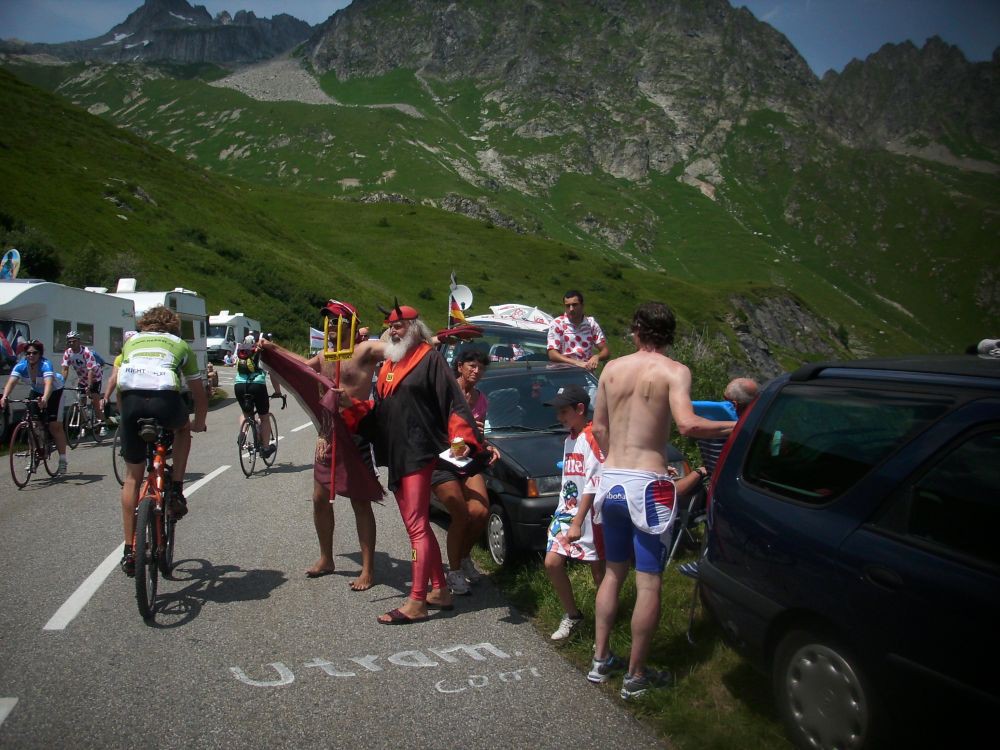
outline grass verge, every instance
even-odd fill
[[[675,687],[623,704],[677,750],[707,750],[711,748],[771,749],[791,747],[784,734],[771,698],[769,681],[723,642],[721,631],[699,605],[692,633],[694,645],[686,637],[693,582],[678,573],[673,563],[663,576],[661,617],[649,659],[651,666],[668,669],[675,675]],[[485,550],[477,549],[477,563],[520,611],[529,617],[546,639],[556,628],[563,612],[538,555],[529,555],[503,569],[494,565]],[[579,608],[584,614],[584,623],[558,650],[580,670],[581,685],[604,690],[617,702],[622,677],[614,677],[605,687],[589,686],[584,673],[589,670],[593,649],[595,588],[587,565],[571,564],[569,572]],[[611,642],[614,653],[626,656],[630,649],[630,618],[635,599],[634,571],[624,586]]]

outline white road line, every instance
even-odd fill
[[[18,698],[15,697],[11,698],[0,698],[0,725],[2,725],[18,702]]]
[[[312,422],[311,421],[290,430],[291,434],[302,430],[307,428],[308,427],[312,426]]]
[[[117,566],[122,554],[122,548],[120,543],[73,593],[43,627],[43,630],[63,630],[79,613],[108,576]],[[185,496],[189,496],[210,481],[229,468],[229,465],[223,465],[197,481],[186,487],[184,491]]]

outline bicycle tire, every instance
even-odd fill
[[[268,419],[270,426],[270,439],[268,447],[274,446],[275,451],[268,457],[262,456],[262,460],[267,467],[271,467],[275,463],[277,455],[277,447],[278,439],[276,419],[273,414],[269,413],[263,418]]]
[[[124,482],[125,470],[124,460],[121,454],[121,426],[116,429],[113,440],[112,449],[112,464],[114,474],[119,486],[123,486]]]
[[[257,435],[251,419],[247,419],[244,423],[241,429],[239,447],[239,458],[242,471],[246,477],[250,477],[253,471],[257,454]]]
[[[153,499],[148,494],[139,503],[136,513],[135,536],[135,572],[136,598],[140,614],[145,621],[151,619],[155,611],[155,601],[158,585],[156,523]]]
[[[88,428],[96,444],[99,445],[104,442],[105,436],[100,435],[100,431],[104,426],[104,421],[98,422],[96,418],[96,413],[92,404],[89,404],[87,410],[87,422]]]
[[[163,521],[164,527],[163,531],[164,535],[164,548],[162,553],[158,558],[158,564],[161,575],[166,579],[172,578],[172,573],[176,534],[176,519],[171,516],[166,516]]]
[[[45,427],[45,443],[41,450],[41,461],[49,477],[56,477],[58,470],[58,455],[55,451],[55,443]],[[37,443],[37,435],[35,438]]]
[[[67,443],[70,449],[75,450],[78,446],[83,433],[81,408],[78,403],[73,403],[64,414],[63,423],[64,431]]]
[[[19,489],[25,487],[36,468],[36,443],[34,434],[27,423],[23,422],[16,425],[12,434],[9,446],[9,462],[12,479]]]

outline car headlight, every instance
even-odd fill
[[[543,495],[558,494],[561,488],[561,476],[555,475],[551,476],[529,478],[528,483],[528,497],[535,497]]]

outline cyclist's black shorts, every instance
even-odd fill
[[[269,413],[269,398],[266,383],[236,383],[234,388],[237,401],[240,405],[241,409],[243,408],[244,395],[249,394],[253,399],[255,409],[258,414],[264,415]]]
[[[188,411],[181,393],[174,391],[130,390],[120,392],[119,396],[122,454],[126,463],[143,463],[146,455],[146,443],[140,438],[137,421],[141,418],[156,418],[164,428],[175,429],[182,427],[188,423]]]
[[[89,385],[86,392],[90,394],[100,394],[102,391],[102,380],[98,379]]]
[[[63,389],[58,389],[51,392],[44,412],[39,415],[44,422],[58,422],[61,418],[61,407],[62,403]],[[31,391],[31,397],[40,397],[42,393]]]

